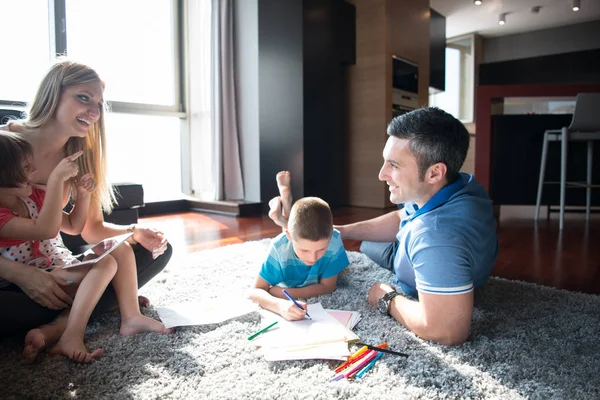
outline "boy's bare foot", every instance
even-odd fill
[[[122,319],[121,324],[120,331],[121,335],[126,336],[130,336],[135,335],[139,333],[146,332],[155,332],[165,334],[169,334],[175,331],[173,328],[167,329],[161,322],[145,316],[141,314],[139,314],[132,317],[126,319]]]
[[[289,219],[291,209],[293,200],[291,191],[290,184],[291,177],[289,171],[281,171],[276,175],[276,179],[281,199],[282,207],[282,214],[285,219]]]
[[[31,330],[26,334],[24,343],[23,358],[26,363],[33,363],[39,354],[47,348],[55,344],[60,338],[65,329],[68,318],[68,313],[58,317],[52,322]]]
[[[78,363],[89,363],[93,360],[101,357],[103,353],[103,349],[97,349],[90,353],[81,339],[74,338],[74,339],[67,338],[63,335],[56,345],[51,350],[49,354],[52,355],[56,355],[61,354],[68,357]]]
[[[288,220],[282,216],[282,211],[281,198],[278,196],[269,201],[269,207],[270,209],[268,213],[269,216],[276,224],[284,229],[287,229],[287,224]]]

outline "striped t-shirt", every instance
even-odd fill
[[[324,255],[313,266],[308,266],[297,257],[294,251],[292,244],[287,237],[285,233],[282,233],[272,240],[267,258],[263,263],[259,275],[263,279],[272,286],[278,285],[292,288],[295,287],[303,287],[320,283],[321,279],[331,277],[338,274],[350,264],[344,248],[339,231],[334,229],[332,235],[329,245]]]

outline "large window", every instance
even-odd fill
[[[50,24],[49,0],[28,0],[26,1],[0,1],[0,10],[2,33],[2,60],[0,64],[0,98],[7,106],[17,102],[32,99],[39,83],[51,62]]]
[[[113,182],[135,182],[143,184],[146,202],[181,198],[183,192],[188,193],[190,176],[181,165],[189,165],[189,149],[184,144],[189,142],[186,95],[184,91],[184,56],[181,51],[184,0],[109,0],[95,1],[73,0],[0,1],[0,13],[3,17],[4,45],[5,62],[0,63],[0,101],[4,107],[31,100],[43,74],[51,63],[56,53],[66,53],[68,57],[92,66],[106,83],[104,97],[111,109],[106,118],[107,125],[109,178]],[[17,33],[12,40],[7,37],[8,32]]]
[[[430,95],[429,105],[438,107],[446,111],[465,123],[471,123],[474,119],[474,101],[475,79],[475,39],[474,35],[468,35],[448,40],[446,46],[446,62],[445,67],[446,73],[445,78],[446,86],[445,91]]]

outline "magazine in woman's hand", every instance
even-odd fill
[[[76,261],[64,266],[63,268],[69,268],[93,264],[99,261],[118,247],[133,235],[133,232],[121,235],[105,239],[92,247],[92,248],[77,256],[76,255],[77,261]]]

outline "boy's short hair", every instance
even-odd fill
[[[301,239],[313,241],[317,241],[325,239],[330,239],[333,231],[333,217],[328,203],[321,199],[316,197],[305,197],[296,201],[291,209],[288,224],[288,229],[294,240]]]
[[[33,161],[33,152],[31,144],[19,133],[7,131],[0,131],[0,154],[3,154],[0,158],[0,187],[10,188],[14,188],[28,180],[27,172],[23,167],[23,162],[27,160]]]

